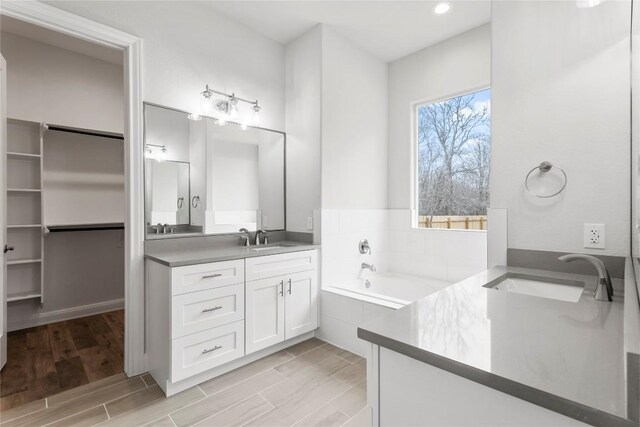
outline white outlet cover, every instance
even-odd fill
[[[605,224],[584,223],[584,247],[587,248],[605,249]]]
[[[307,220],[307,229],[309,230],[313,230],[313,217],[308,217]]]

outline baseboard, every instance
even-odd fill
[[[49,312],[37,313],[33,316],[16,320],[15,316],[9,316],[8,331],[12,331],[44,325],[103,313],[111,311],[124,309],[124,299],[119,299],[59,310]],[[13,323],[11,317],[14,317]]]

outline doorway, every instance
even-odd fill
[[[142,163],[140,77],[140,41],[134,37],[42,4],[8,4],[4,2],[1,11],[3,19],[12,18],[19,24],[31,25],[27,35],[34,36],[48,32],[47,42],[55,48],[87,56],[81,47],[92,43],[91,53],[107,48],[119,55],[122,62],[119,75],[123,77],[120,108],[121,127],[119,153],[122,172],[119,184],[122,188],[120,221],[112,223],[99,217],[94,224],[84,219],[72,218],[66,223],[46,221],[56,206],[46,197],[57,196],[64,208],[68,201],[62,198],[64,191],[56,193],[64,176],[55,160],[75,158],[59,153],[68,145],[101,150],[98,141],[86,142],[91,138],[99,140],[111,139],[113,133],[108,126],[81,125],[59,119],[40,120],[36,117],[10,117],[7,128],[23,125],[27,143],[24,151],[12,151],[12,169],[21,171],[20,179],[26,179],[16,193],[24,193],[8,201],[6,223],[14,233],[22,233],[19,257],[9,250],[8,282],[27,284],[17,292],[14,286],[2,308],[2,315],[8,318],[3,324],[3,342],[7,337],[7,350],[0,359],[10,359],[14,350],[18,354],[26,348],[34,356],[31,362],[22,357],[21,362],[32,375],[30,392],[27,381],[17,388],[23,395],[9,399],[23,404],[29,395],[42,396],[56,392],[56,375],[58,388],[67,389],[123,369],[129,376],[144,372],[142,273],[142,207],[140,195],[142,191],[141,167],[136,166]],[[109,295],[102,301],[46,310],[47,304],[60,303],[60,292],[50,292],[49,283],[56,280],[68,284],[79,278],[71,274],[65,278],[63,273],[69,273],[67,263],[85,252],[79,249],[91,243],[91,234],[111,233],[117,237],[111,239],[112,247],[120,246],[121,299]],[[29,136],[38,133],[42,150],[29,152]],[[19,311],[10,306],[36,306],[35,315],[16,316],[15,312],[30,312],[22,307]],[[47,252],[48,238],[58,241],[59,249]],[[85,278],[86,290],[103,275]],[[76,254],[60,256],[61,248],[75,248]],[[89,354],[95,351],[96,357],[85,356],[86,363],[76,354],[82,350]],[[34,102],[28,106],[35,110],[41,109],[46,102]],[[103,106],[105,99],[94,99],[94,108]],[[99,228],[82,230],[68,228],[89,225]],[[69,116],[82,117],[83,110],[75,110]],[[70,45],[55,46],[66,38],[72,41]],[[16,216],[16,205],[28,213]],[[65,360],[79,358],[61,363],[58,371],[55,359]],[[75,236],[82,236],[79,242],[69,243]],[[87,153],[86,160],[95,157],[96,153]],[[89,169],[87,160],[77,162]],[[22,270],[20,274],[9,272],[14,268]],[[104,291],[105,286],[98,286],[96,293]],[[11,58],[7,62],[7,69],[11,70]],[[78,297],[78,292],[72,292],[69,297]],[[38,251],[38,241],[41,237],[43,241]],[[9,100],[8,110],[11,115],[12,106]],[[9,93],[13,89],[9,78]],[[99,131],[97,136],[87,131]],[[58,340],[52,345],[51,336]],[[3,376],[2,385],[7,385]]]

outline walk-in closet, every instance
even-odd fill
[[[124,361],[124,223],[125,212],[122,53],[2,16],[0,50],[6,62],[6,169],[6,252],[7,361],[0,374],[0,409],[7,409],[123,372]]]

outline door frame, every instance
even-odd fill
[[[124,137],[125,155],[125,276],[124,280],[125,292],[125,333],[124,366],[126,374],[130,376],[146,372],[145,346],[144,255],[144,237],[143,148],[142,55],[142,39],[118,30],[37,1],[0,1],[0,14],[90,42],[117,49],[123,52],[125,115]]]

